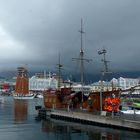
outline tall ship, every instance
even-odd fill
[[[64,84],[63,82],[64,86],[61,86],[61,71],[62,65],[60,63],[60,58],[59,56],[58,71],[58,89],[53,91],[54,90],[46,90],[44,93],[44,104],[46,108],[61,108],[72,107],[77,108],[81,107],[84,101],[87,100],[87,99],[89,95],[90,89],[89,87],[87,92],[87,87],[82,83],[84,82],[83,75],[83,61],[91,61],[88,59],[83,58],[84,52],[82,46],[82,34],[84,33],[82,29],[82,19],[81,21],[81,28],[79,32],[81,33],[81,45],[80,54],[80,58],[73,58],[73,60],[79,60],[81,63],[81,83],[79,84],[74,85],[71,82],[69,86],[65,86],[65,82]]]
[[[81,35],[81,39],[80,56],[79,58],[74,58],[72,59],[80,62],[81,69],[80,67],[81,75],[81,79],[80,86],[76,85],[77,86],[72,85],[68,87],[66,87],[60,88],[60,71],[62,66],[60,63],[60,58],[59,60],[58,69],[59,71],[58,90],[46,90],[44,93],[44,104],[46,108],[73,108],[73,109],[77,108],[90,111],[94,111],[96,110],[101,112],[105,110],[107,111],[108,110],[111,112],[113,110],[117,112],[118,110],[119,101],[118,98],[120,93],[119,90],[105,91],[102,90],[102,86],[104,85],[101,85],[101,91],[94,93],[90,91],[90,88],[85,94],[84,86],[85,88],[84,81],[84,61],[87,62],[91,61],[91,59],[88,59],[84,58],[84,53],[82,44],[82,36],[84,33],[82,26],[82,19],[81,22],[81,27],[80,31],[79,31]],[[100,56],[101,55],[103,54],[104,58],[103,60],[105,68],[104,72],[101,74],[103,75],[107,73],[109,73],[107,66],[107,62],[105,58],[106,51],[104,48],[102,51],[98,52]],[[115,105],[112,109],[112,106],[109,101],[114,101],[115,103]],[[76,89],[81,89],[77,91]]]
[[[28,72],[26,68],[27,67],[18,67],[17,70],[17,75],[16,79],[15,92],[13,95],[14,99],[32,99],[36,96],[34,94],[30,93],[29,92],[29,85]]]
[[[62,64],[60,64],[60,54],[59,57],[59,61],[57,65],[58,72],[57,81],[58,81],[57,88],[55,89],[50,88],[50,89],[45,90],[43,94],[44,98],[43,97],[44,101],[44,106],[47,108],[65,108],[67,107],[67,103],[65,97],[70,95],[72,91],[71,88],[72,87],[61,87],[62,83],[61,72]]]

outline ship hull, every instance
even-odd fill
[[[70,94],[71,92],[71,88],[62,88],[61,91],[49,90],[45,91],[43,95],[44,102],[44,106],[47,108],[66,108],[67,107],[67,103],[65,103],[64,98]]]
[[[59,97],[60,94],[56,91],[55,93],[47,92],[47,94],[44,94],[44,106],[47,108],[62,108],[65,106],[62,105],[62,101],[60,95]]]

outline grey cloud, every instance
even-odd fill
[[[96,53],[105,46],[108,52],[108,59],[111,61],[110,66],[115,71],[137,71],[140,69],[139,60],[140,59],[139,54],[140,46],[139,48],[140,40],[139,42],[140,31],[139,27],[140,23],[140,19],[139,15],[140,11],[139,7],[140,1],[136,0],[135,1],[129,0],[105,0],[107,1],[101,0],[100,1],[94,0],[70,0],[72,1],[61,0],[57,1],[57,0],[52,1],[48,0],[32,0],[28,1],[26,0],[22,1],[14,0],[0,0],[0,25],[7,34],[14,40],[15,45],[18,41],[20,49],[20,45],[25,47],[20,56],[12,52],[11,58],[3,58],[7,66],[7,64],[12,62],[14,66],[17,65],[17,66],[21,63],[28,63],[29,67],[32,66],[37,69],[42,67],[42,69],[47,67],[49,69],[53,68],[58,61],[58,53],[60,52],[61,56],[61,60],[64,66],[73,72],[74,65],[76,65],[72,61],[72,57],[78,57],[80,48],[80,34],[77,32],[80,28],[80,21],[82,17],[84,22],[83,27],[84,31],[86,32],[83,37],[83,45],[86,57],[94,60],[89,64],[84,65],[89,73],[95,72],[99,72],[102,66],[100,56]],[[0,67],[4,67],[3,65]]]

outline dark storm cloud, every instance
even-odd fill
[[[101,56],[98,55],[98,51],[103,48],[107,48],[107,58],[111,61],[110,66],[113,71],[139,71],[140,67],[139,61],[140,57],[139,53],[140,49],[140,38],[139,40],[140,32],[140,15],[139,17],[140,10],[139,5],[140,1],[136,0],[135,1],[129,0],[85,0],[38,0],[26,0],[22,1],[16,0],[0,0],[0,46],[1,50],[0,55],[0,65],[2,69],[8,65],[15,67],[16,66],[28,63],[29,67],[45,69],[44,68],[50,69],[55,68],[55,66],[58,62],[58,54],[61,53],[61,61],[68,71],[71,71],[76,63],[72,61],[72,57],[79,57],[80,45],[80,35],[77,30],[80,30],[80,21],[83,17],[83,28],[86,33],[84,34],[83,39],[83,46],[86,58],[94,59],[90,64],[86,64],[86,68],[90,72],[95,72],[101,70]]]

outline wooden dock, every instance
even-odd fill
[[[95,125],[99,126],[112,128],[117,129],[128,130],[132,131],[136,131],[140,132],[140,122],[138,121],[129,120],[123,119],[119,117],[115,117],[107,116],[95,115],[85,112],[66,111],[58,110],[52,110],[40,109],[39,112],[40,117],[44,118],[49,117],[61,120],[73,122],[82,123],[82,124]]]

